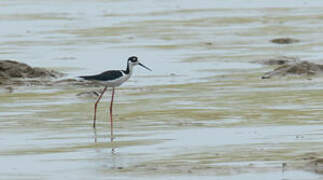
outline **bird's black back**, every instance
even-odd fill
[[[124,75],[122,73],[120,70],[108,70],[110,71],[106,71],[96,75],[84,76],[80,76],[80,78],[82,78],[86,80],[90,80],[107,81],[114,80],[119,78]]]

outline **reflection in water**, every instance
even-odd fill
[[[110,142],[112,146],[111,153],[114,154],[115,154],[115,148],[114,141],[113,143],[114,138],[112,135],[110,138]]]
[[[114,137],[110,136],[110,142],[111,146],[112,150],[111,148],[111,153],[114,154],[115,152],[115,147],[116,149],[114,142]],[[97,144],[98,143],[97,138],[98,140],[97,132],[96,128],[93,128],[94,139],[94,143]]]
[[[94,138],[94,142],[97,143],[97,135],[96,128],[93,128]]]
[[[287,163],[283,162],[285,163],[282,163],[282,178],[284,175],[284,173],[286,170]]]

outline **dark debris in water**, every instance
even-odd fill
[[[316,156],[315,157],[311,157],[311,158],[305,160],[310,160],[309,162],[305,164],[304,169],[308,171],[314,172],[318,174],[323,174],[323,158]]]
[[[271,41],[272,43],[281,44],[288,44],[295,43],[299,42],[299,40],[290,38],[275,38],[277,39],[272,39]]]
[[[83,97],[97,97],[102,93],[103,89],[99,90],[94,90],[81,92],[77,94],[76,95],[76,96]]]
[[[308,77],[309,76],[317,75],[323,73],[323,65],[313,63],[306,61],[301,61],[296,63],[286,64],[282,65],[273,70],[273,71],[265,73],[262,77],[262,79],[268,79],[276,76],[278,77],[282,77],[288,75],[295,75]]]
[[[32,67],[26,64],[17,61],[9,60],[1,60],[0,63],[0,85],[5,84],[11,84],[12,82],[16,82],[20,81],[22,82],[26,80],[24,79],[33,79],[33,80],[37,78],[40,81],[44,80],[45,81],[49,79],[62,77],[65,74],[52,70],[48,70],[44,68]]]
[[[64,87],[69,86],[92,87],[102,87],[103,83],[93,81],[89,81],[78,79],[62,79],[58,80],[56,79],[64,76],[64,73],[58,72],[59,71],[49,70],[44,68],[32,67],[26,64],[17,61],[9,60],[0,60],[0,85],[3,89],[3,92],[10,93],[14,90],[16,86],[59,86]],[[77,96],[86,97],[95,97],[99,95],[100,91],[87,91],[89,92],[84,92],[77,94]]]
[[[258,61],[253,61],[253,63],[258,63],[266,65],[281,65],[290,64],[294,64],[301,61],[300,60],[298,57],[281,56],[277,56],[279,57],[274,57]]]

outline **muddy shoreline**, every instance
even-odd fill
[[[246,0],[210,1],[206,3],[191,1],[169,3],[164,1],[88,1],[41,1],[31,0],[27,2],[5,0],[0,2],[0,17],[3,28],[0,32],[0,58],[22,62],[35,70],[49,70],[36,73],[7,73],[16,78],[4,80],[0,87],[0,179],[90,179],[94,177],[101,179],[210,179],[234,180],[283,179],[298,179],[315,180],[322,179],[322,145],[323,113],[322,40],[322,18],[323,6],[321,1],[315,0],[306,2],[290,0],[258,1],[252,3]],[[111,94],[110,88],[98,106],[97,129],[92,129],[94,104],[102,85],[78,80],[77,76],[97,73],[112,69],[125,69],[127,57],[134,55],[139,57],[141,62],[154,70],[148,74],[144,69],[136,68],[131,79],[117,89],[114,103],[115,133],[116,139],[111,144],[109,134],[110,128],[108,111]],[[51,70],[64,73],[64,77],[53,75]],[[43,73],[47,78],[34,77]]]

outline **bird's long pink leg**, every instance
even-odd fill
[[[113,86],[112,92],[112,96],[110,106],[110,126],[111,136],[111,140],[113,140],[113,124],[112,113],[112,109],[114,97],[114,92],[115,88]]]
[[[96,126],[96,118],[97,106],[100,100],[107,89],[107,86],[106,86],[99,97],[94,106],[94,115],[93,128],[97,127]]]

